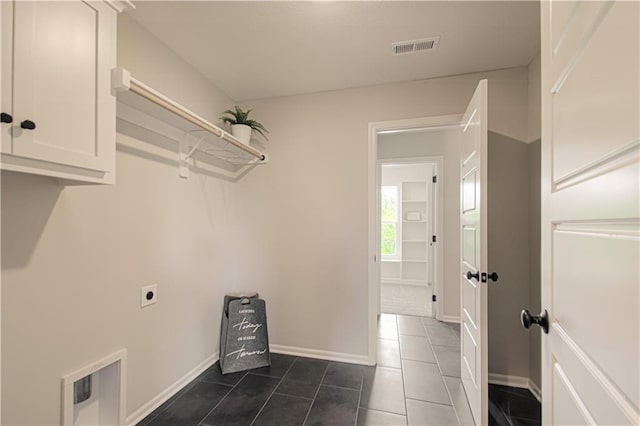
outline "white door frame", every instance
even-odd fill
[[[437,296],[433,316],[441,320],[442,315],[441,294],[443,294],[443,246],[442,242],[443,230],[442,224],[444,215],[443,200],[442,180],[444,165],[444,156],[421,156],[419,157],[405,157],[382,159],[377,160],[377,166],[376,175],[381,178],[381,166],[387,164],[429,164],[434,166],[434,175],[441,176],[430,193],[432,194],[428,204],[429,211],[427,213],[428,217],[429,235],[437,235],[439,239],[435,246],[431,245],[428,246],[428,264],[432,273],[431,277],[434,284],[432,290],[433,294]],[[378,295],[377,314],[379,314],[381,309],[381,293],[378,288]],[[378,225],[381,221],[379,203],[376,207],[376,218]],[[377,188],[381,187],[381,179],[377,183]],[[378,279],[378,287],[381,283],[381,279]],[[433,222],[437,224],[433,228]]]
[[[458,114],[369,123],[368,130],[368,259],[368,295],[367,299],[368,307],[367,317],[368,329],[368,359],[369,365],[375,365],[377,361],[377,322],[379,295],[380,269],[380,258],[379,211],[378,207],[379,199],[380,169],[377,156],[378,146],[378,132],[385,131],[401,130],[457,126],[461,123],[462,115]],[[443,303],[443,293],[442,288],[437,288],[438,294],[436,305],[436,311],[441,314]],[[441,278],[436,286],[444,286]],[[439,200],[440,208],[444,203]],[[438,173],[442,174],[442,167]]]

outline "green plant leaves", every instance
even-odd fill
[[[220,118],[223,122],[232,125],[238,124],[242,124],[246,125],[250,127],[266,139],[268,140],[265,134],[269,131],[260,123],[254,120],[248,118],[249,114],[252,110],[243,111],[239,106],[235,106],[235,110],[226,110]]]

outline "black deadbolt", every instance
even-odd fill
[[[541,327],[545,334],[548,334],[549,326],[548,317],[548,313],[546,309],[538,316],[532,315],[527,309],[521,311],[521,323],[524,328],[530,328],[533,323]]]
[[[153,299],[154,295],[153,291],[148,291],[146,294],[146,298],[147,300],[151,300]]]
[[[36,128],[36,124],[33,121],[29,120],[25,120],[21,122],[20,127],[23,129],[29,130],[33,130]]]
[[[11,123],[13,122],[13,118],[10,114],[2,112],[0,115],[0,122],[3,123]]]
[[[466,274],[466,278],[469,280],[471,280],[473,278],[475,278],[476,281],[479,281],[480,279],[480,272],[478,271],[474,274],[472,274],[469,270]]]

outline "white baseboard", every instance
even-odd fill
[[[460,323],[460,317],[457,316],[443,315],[441,320],[445,322],[456,323]]]
[[[148,402],[129,415],[126,420],[126,424],[129,425],[134,426],[165,402],[189,383],[215,363],[219,358],[219,353],[214,353],[185,375],[160,393]]]
[[[491,373],[489,373],[488,378],[489,383],[525,389],[528,389],[538,401],[541,401],[541,392],[539,387],[532,381],[527,377],[506,375]]]
[[[530,379],[529,380],[529,387],[528,387],[531,392],[538,401],[541,402],[541,390],[539,386],[534,382]]]
[[[312,358],[356,364],[367,365],[370,363],[367,355],[358,355],[336,352],[305,348],[270,344],[270,351],[276,353]]]

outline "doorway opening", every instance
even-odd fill
[[[399,286],[409,284],[415,287],[424,286],[422,298],[424,312],[405,312],[410,315],[433,317],[439,320],[447,320],[445,309],[445,274],[447,263],[445,256],[447,248],[457,251],[459,242],[452,232],[447,233],[444,215],[447,211],[447,204],[443,198],[446,190],[451,193],[449,203],[457,209],[457,186],[447,189],[447,182],[451,185],[456,177],[457,153],[459,146],[460,114],[373,123],[369,124],[368,180],[369,210],[369,258],[368,299],[369,363],[374,366],[377,356],[378,318],[382,312],[382,285],[401,299],[402,293],[420,289]],[[395,213],[382,219],[382,170],[400,169],[405,165],[428,165],[427,172],[419,178],[410,177],[384,190],[385,197],[395,199]],[[459,305],[459,296],[449,291],[449,316]],[[451,279],[457,275],[457,265],[449,262]],[[385,239],[387,246],[383,248],[383,232],[387,232]],[[385,304],[385,310],[390,312],[391,308]],[[447,235],[451,241],[446,244]]]
[[[437,198],[439,192],[437,176],[442,160],[441,159],[417,161],[410,158],[404,161],[392,160],[380,160],[380,312],[385,313],[427,317],[431,317],[435,311],[432,307],[437,293],[434,289],[435,277],[435,267],[434,263],[437,240],[437,230],[440,217],[437,213],[439,205]]]

